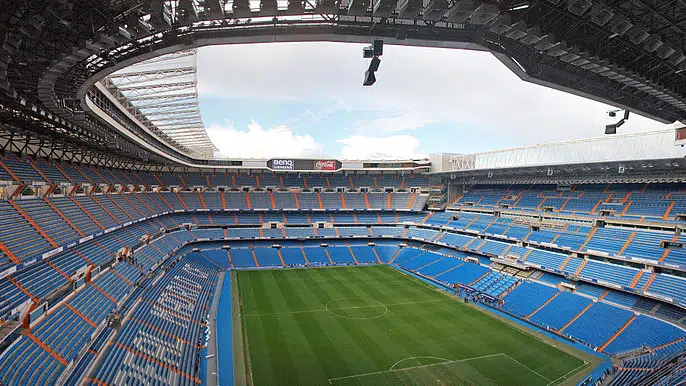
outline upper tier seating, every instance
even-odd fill
[[[643,219],[653,221],[674,220],[675,216],[686,212],[686,197],[683,193],[683,184],[583,184],[573,185],[570,190],[557,190],[556,185],[477,185],[471,188],[469,192],[458,198],[453,205],[459,207],[463,205],[473,205],[478,207],[497,208],[507,205],[510,210],[529,211],[551,210],[558,213],[592,216],[599,216],[601,211],[607,211],[611,217],[624,217],[630,219]],[[594,247],[615,249],[611,244],[603,246],[602,242]]]
[[[133,171],[59,162],[40,158],[34,159],[9,154],[1,157],[3,167],[0,167],[0,181],[13,181],[28,184],[36,182],[57,183],[87,183],[92,185],[107,184],[160,186],[188,188],[199,187],[220,187],[239,188],[243,187],[300,188],[310,188],[317,187],[326,189],[335,187],[354,188],[366,187],[370,189],[393,188],[397,189],[420,188],[429,186],[429,178],[425,175],[398,175],[394,174],[372,175],[347,175],[340,174],[324,175],[316,173],[275,173],[269,172],[248,174],[242,173],[204,173],[192,172],[180,173]]]

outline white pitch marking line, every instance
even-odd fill
[[[576,368],[561,376],[547,384],[547,386],[551,385],[555,383],[559,380],[562,380],[567,378],[570,374],[574,374],[578,372],[579,370],[588,366],[590,362],[584,361],[584,363]]]
[[[546,380],[550,382],[553,382],[548,378],[546,377],[527,366],[517,360],[513,358],[507,354],[502,354],[504,355],[519,365],[527,369],[533,373]]]
[[[264,313],[245,313],[244,316],[273,316],[295,314],[305,313],[326,312],[330,312],[330,310],[339,310],[356,309],[363,308],[378,307],[381,305],[388,307],[404,305],[422,304],[443,302],[450,301],[454,301],[454,299],[451,298],[447,299],[437,299],[425,301],[415,302],[406,302],[387,304],[380,303],[378,304],[363,306],[348,307],[334,308],[328,308],[308,310],[290,311],[286,312]]]
[[[367,373],[357,374],[346,376],[330,378],[328,380],[330,384],[333,384],[332,380],[333,381],[352,378],[361,377],[372,375],[394,372],[411,370],[414,369],[431,367],[450,363],[465,362],[482,359],[498,356],[507,356],[507,354],[501,353],[497,353],[488,355],[448,361],[438,363],[414,366],[395,370],[396,369],[390,370],[392,369]],[[406,358],[398,362],[402,362],[404,360],[413,358],[415,357],[409,357],[411,358]]]
[[[388,307],[379,301],[372,298],[369,298],[378,304],[363,306],[332,308],[329,307],[329,304],[340,300],[357,299],[368,299],[365,297],[351,297],[349,298],[341,298],[333,299],[327,302],[325,306],[326,311],[327,311],[334,315],[334,316],[346,319],[359,320],[364,320],[380,318],[384,316],[388,313]],[[370,317],[355,317],[340,315],[335,312],[336,310],[359,309],[377,307],[382,306],[385,310],[382,314]]]
[[[390,371],[397,371],[393,369],[395,368],[395,366],[405,361],[413,359],[427,358],[428,359],[437,359],[443,362],[440,363],[451,362],[452,362],[452,360],[444,358],[437,357],[431,356],[413,356],[411,357],[405,358],[400,360],[393,364],[389,370]]]

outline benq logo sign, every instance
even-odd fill
[[[277,170],[295,170],[294,160],[279,159],[275,159],[277,160],[272,160],[272,169]]]

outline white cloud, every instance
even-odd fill
[[[207,128],[208,134],[220,150],[216,156],[222,158],[260,158],[289,157],[297,158],[318,157],[323,156],[323,147],[310,135],[296,135],[288,126],[279,126],[264,130],[257,122],[253,121],[246,130],[239,130],[232,126],[226,127],[215,126]]]
[[[357,160],[372,159],[413,159],[426,157],[420,148],[420,142],[416,137],[409,135],[398,135],[382,137],[374,137],[358,135],[354,135],[335,141],[342,144],[341,159],[353,159]]]
[[[384,134],[396,133],[401,131],[417,129],[425,126],[429,124],[439,122],[437,119],[416,113],[404,113],[392,115],[392,116],[366,120],[359,120],[353,123],[353,127],[356,133],[365,134],[375,133]]]

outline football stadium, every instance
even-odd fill
[[[686,0],[12,0],[0,8],[0,385],[677,385],[686,383],[686,235],[686,75]],[[372,62],[352,83],[368,94],[383,86],[386,61],[394,47],[484,53],[519,83],[611,107],[595,135],[520,146],[516,130],[486,150],[439,152],[423,157],[353,159],[333,154],[313,157],[287,156],[280,152],[257,158],[221,155],[201,116],[198,56],[206,47],[287,44],[299,45],[310,42],[354,45],[359,63]],[[636,118],[648,120],[663,128],[626,132]],[[255,66],[257,59],[236,54],[233,60]],[[521,112],[532,106],[523,98],[511,101]],[[469,142],[446,135],[442,142]]]

